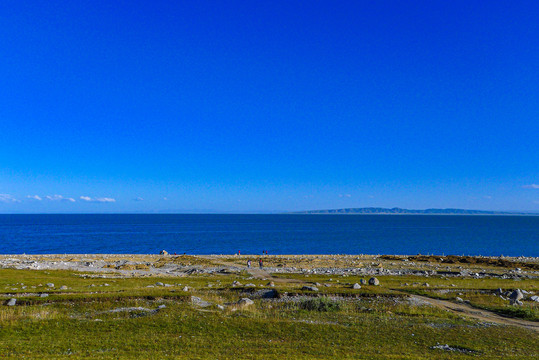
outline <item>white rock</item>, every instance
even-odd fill
[[[15,305],[17,301],[17,299],[13,298],[11,298],[7,303],[6,305],[9,306],[15,306]]]
[[[248,298],[243,298],[239,300],[237,304],[241,306],[246,306],[253,305],[254,303],[254,301]]]

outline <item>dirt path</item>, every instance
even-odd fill
[[[465,303],[456,303],[449,301],[431,298],[418,295],[411,295],[411,297],[427,302],[437,307],[451,312],[456,314],[468,316],[481,321],[490,322],[506,325],[522,327],[538,332],[539,332],[539,323],[516,318],[508,318],[489,311],[475,308]]]

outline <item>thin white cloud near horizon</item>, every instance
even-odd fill
[[[137,197],[132,200],[134,201],[143,201],[145,200],[141,197]]]
[[[526,185],[523,185],[522,188],[529,189],[539,189],[539,184],[530,184]]]
[[[40,201],[44,200],[41,198],[43,197],[41,197],[38,195],[27,195],[27,198]]]
[[[73,198],[69,197],[65,197],[61,195],[56,194],[51,196],[49,195],[46,196],[46,199],[53,201],[63,201],[73,202],[77,201]]]
[[[110,203],[115,202],[117,201],[113,198],[109,198],[105,197],[101,198],[94,198],[87,196],[80,196],[80,199],[87,202],[104,203]]]
[[[0,194],[0,202],[7,203],[20,203],[21,201],[13,197],[12,195],[8,194]]]

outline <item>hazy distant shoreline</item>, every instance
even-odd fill
[[[490,215],[488,216],[495,215],[512,216],[516,215],[523,216],[537,216],[539,213],[529,212],[493,211],[458,209],[449,208],[447,209],[437,209],[433,208],[421,210],[414,209],[394,208],[383,208],[367,207],[365,208],[347,208],[335,209],[313,210],[309,210],[289,213],[289,214],[310,215],[316,214],[331,215]]]

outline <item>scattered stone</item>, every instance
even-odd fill
[[[15,305],[17,301],[17,299],[13,298],[12,298],[5,304],[8,306],[15,306]]]
[[[430,287],[430,285],[431,284],[427,283],[422,284],[426,287]]]
[[[249,306],[254,304],[254,301],[248,298],[242,298],[236,303],[240,306]]]
[[[369,285],[371,285],[378,286],[380,283],[378,279],[375,277],[373,277],[369,279]]]
[[[360,285],[357,283],[355,283],[352,287],[353,289],[357,289],[355,290],[361,289],[361,285]]]
[[[44,298],[44,297],[48,297],[50,295],[47,293],[41,293],[39,296],[39,297]]]
[[[241,286],[243,285],[238,281],[235,280],[234,282],[233,280],[232,287]]]
[[[319,289],[317,287],[313,286],[304,286],[303,285],[302,290],[315,291],[319,291]]]
[[[461,298],[459,297],[458,297],[456,297],[456,301],[461,303],[465,301]]]
[[[204,300],[200,298],[195,296],[191,296],[191,303],[196,306],[204,308],[207,307],[214,305],[212,303]]]
[[[361,280],[360,278],[360,284],[362,285],[366,285],[367,283],[367,281],[366,280],[362,278]]]
[[[60,287],[60,290],[66,290],[69,288],[65,285],[64,285]]]
[[[272,281],[270,281],[267,285],[267,286],[274,287],[275,287],[275,283]]]
[[[163,286],[165,285],[161,282],[157,282],[156,281],[155,286]]]
[[[532,301],[539,302],[539,296],[535,295],[533,296],[531,296],[530,299]]]
[[[47,283],[46,286],[49,287],[53,288],[55,285],[52,283]]]
[[[188,286],[186,286],[181,290],[186,292],[190,291],[190,288]]]
[[[166,308],[166,305],[162,304],[163,305],[159,305],[158,308],[158,309],[162,309]]]
[[[478,353],[478,351],[462,347],[454,346],[450,346],[447,344],[443,345],[440,345],[432,346],[431,349],[437,349],[446,351],[457,352],[467,354],[474,354]]]
[[[245,287],[256,287],[256,285],[251,283],[247,284],[246,283]]]
[[[520,300],[524,298],[524,296],[520,289],[516,289],[509,295],[509,299],[516,301]]]
[[[218,304],[217,307],[217,308],[221,310],[225,310],[225,307],[222,305]]]
[[[102,285],[105,286],[107,287],[110,286],[108,283],[106,283]]]

